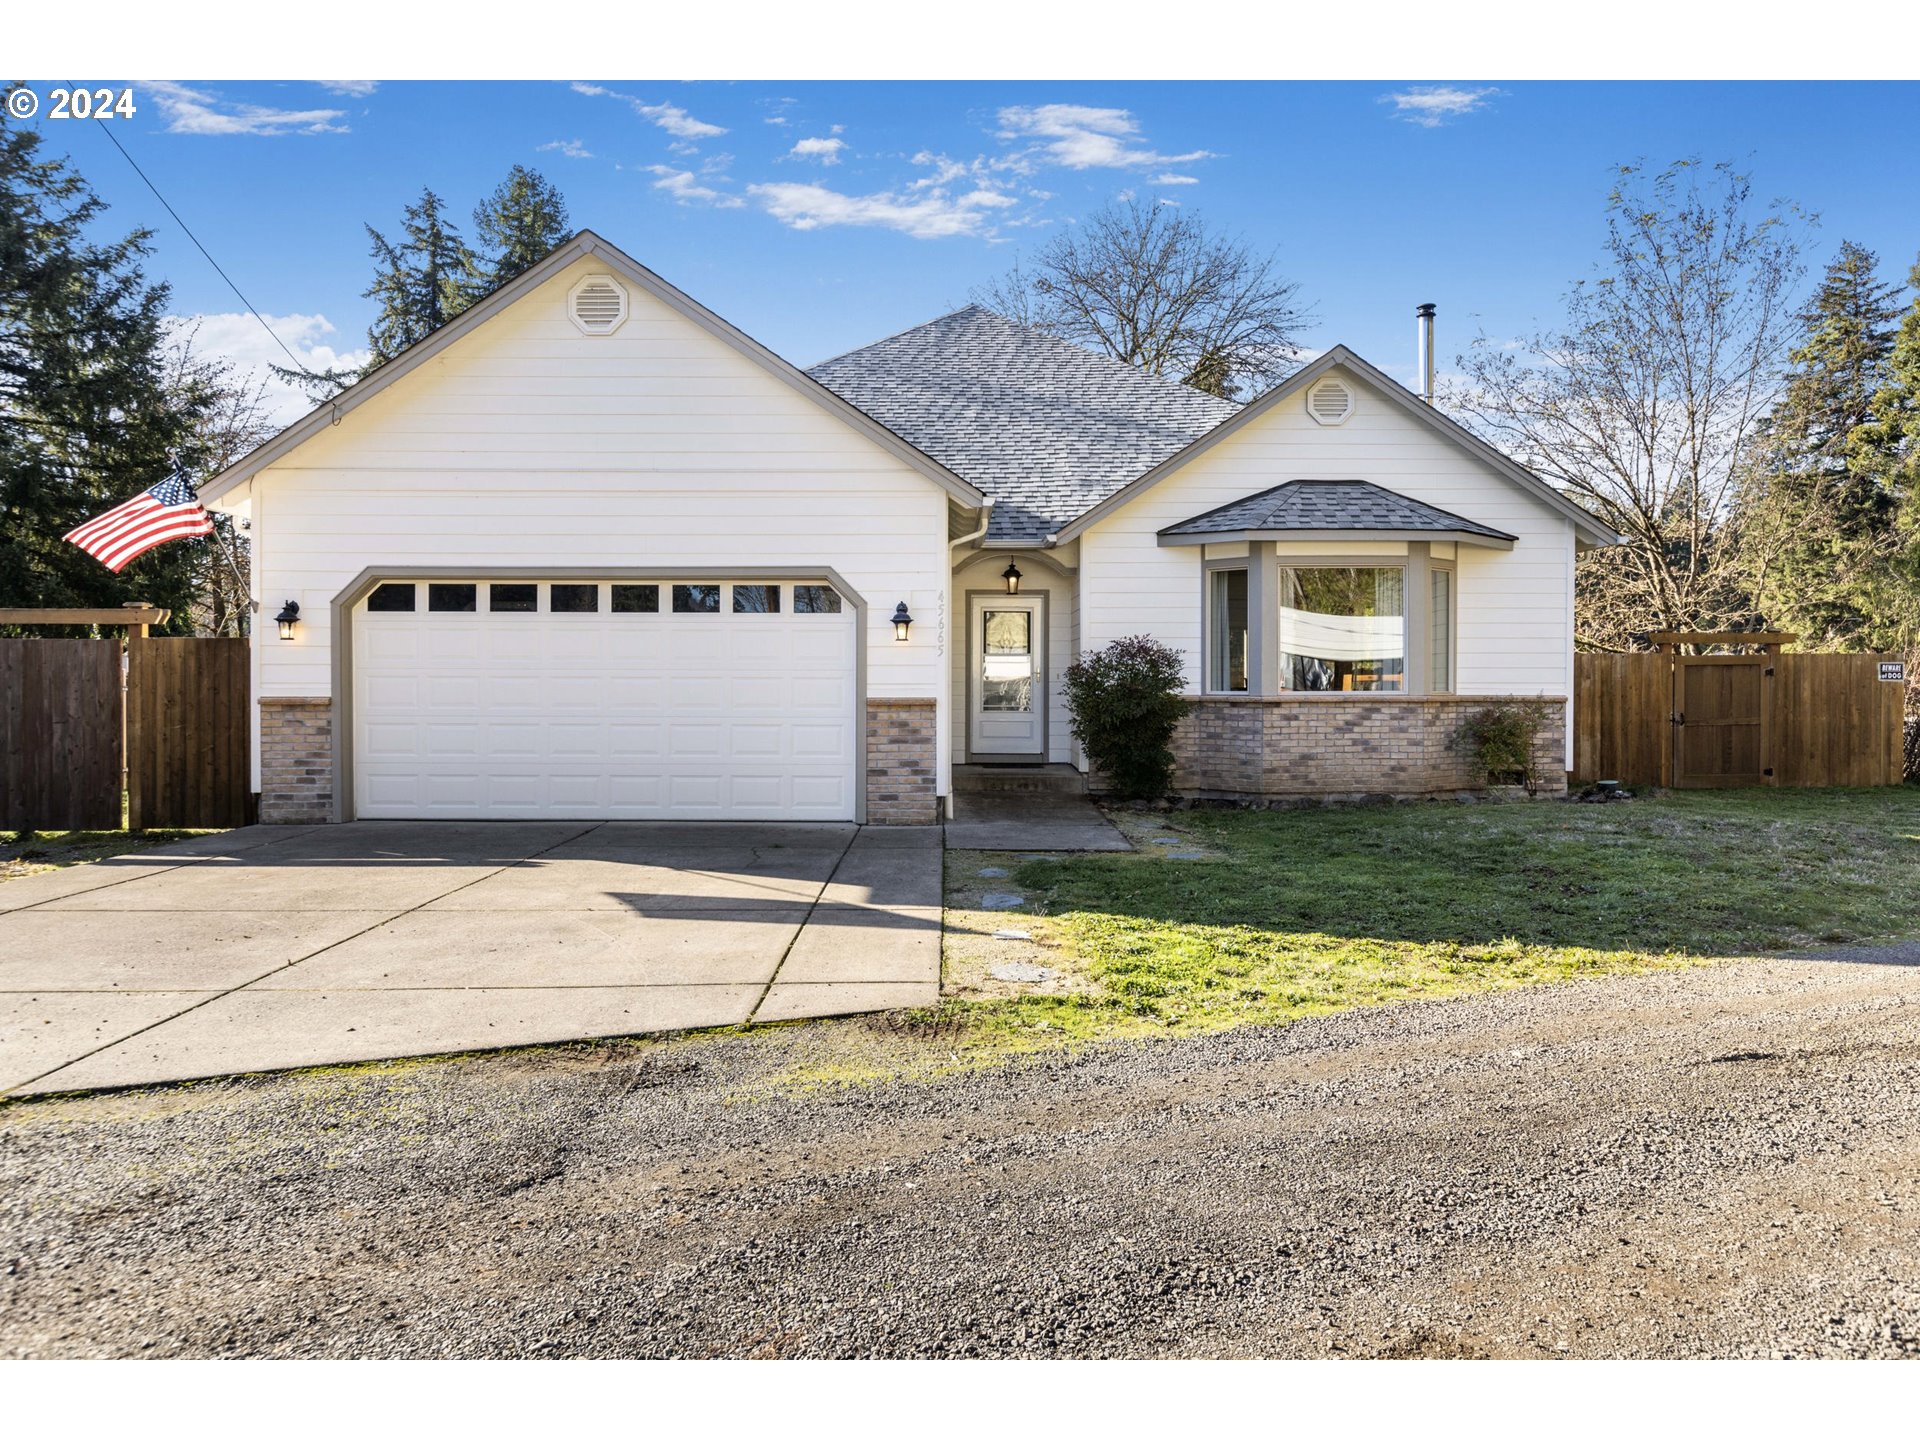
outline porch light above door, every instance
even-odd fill
[[[902,642],[907,641],[913,620],[905,601],[900,601],[892,617],[895,639]]]
[[[1005,583],[1006,591],[1009,595],[1018,594],[1023,573],[1011,559],[1001,577]]]

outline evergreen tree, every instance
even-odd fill
[[[66,161],[42,158],[39,135],[0,123],[0,605],[18,607],[112,607],[138,599],[174,610],[173,631],[191,631],[194,590],[192,570],[197,541],[177,541],[147,552],[118,575],[63,538],[69,530],[166,478],[175,469],[176,450],[197,425],[205,396],[171,385],[162,333],[168,287],[147,282],[142,267],[151,233],[140,229],[108,242],[89,237],[105,207]]]
[[[473,212],[474,237],[490,252],[480,265],[478,278],[489,291],[529,269],[571,236],[567,206],[558,188],[538,172],[516,163],[498,187]]]
[[[1907,278],[1913,297],[1895,335],[1888,358],[1885,383],[1873,399],[1874,420],[1861,433],[1872,478],[1891,502],[1894,518],[1890,563],[1884,568],[1877,612],[1882,621],[1876,645],[1920,652],[1920,262],[1916,261]],[[1920,700],[1919,677],[1909,695]]]
[[[379,302],[382,310],[368,330],[368,344],[373,353],[369,372],[454,318],[477,297],[476,258],[445,211],[445,202],[428,187],[417,203],[406,207],[402,238],[397,244],[370,225],[366,226],[378,272],[364,295]]]
[[[420,200],[405,208],[401,238],[395,242],[371,225],[365,225],[377,273],[362,296],[379,301],[380,312],[366,332],[371,359],[361,368],[314,372],[273,365],[278,378],[304,389],[315,404],[324,403],[463,311],[487,289],[482,265],[447,215],[445,202],[430,188],[423,189]]]
[[[1889,379],[1899,287],[1879,281],[1874,253],[1845,241],[1800,317],[1801,334],[1780,400],[1768,417],[1742,488],[1739,534],[1754,607],[1771,624],[1800,633],[1808,648],[1861,649],[1884,642],[1885,621],[1877,602],[1894,539],[1895,497],[1886,484],[1878,410]]]

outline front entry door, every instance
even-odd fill
[[[969,609],[971,679],[969,685],[970,722],[968,744],[970,758],[1040,759],[1043,755],[1046,688],[1044,649],[1044,605],[1039,598],[983,596],[971,598]]]

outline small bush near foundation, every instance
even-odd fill
[[[1469,713],[1458,725],[1453,738],[1455,747],[1472,755],[1490,784],[1523,784],[1530,795],[1538,791],[1541,779],[1533,747],[1538,734],[1556,719],[1552,707],[1540,701],[1514,700],[1495,703]]]
[[[1181,653],[1143,635],[1118,640],[1098,651],[1084,653],[1064,674],[1072,730],[1094,767],[1104,773],[1114,795],[1122,799],[1157,799],[1169,793],[1175,763],[1170,743],[1175,727],[1190,706],[1179,694],[1183,678]]]

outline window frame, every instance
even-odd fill
[[[1408,555],[1364,556],[1285,556],[1277,557],[1276,575],[1289,570],[1397,570],[1401,572],[1401,595],[1403,631],[1400,685],[1395,689],[1343,690],[1315,691],[1276,687],[1275,694],[1282,696],[1339,696],[1360,699],[1376,699],[1382,696],[1410,696],[1427,692],[1413,690],[1410,685],[1414,640],[1407,622],[1414,602],[1408,590],[1413,558]],[[1274,652],[1280,675],[1285,673],[1285,651],[1279,637],[1278,590],[1272,598],[1276,631]]]
[[[1203,694],[1230,696],[1253,695],[1254,656],[1249,652],[1245,659],[1246,686],[1240,689],[1222,688],[1215,685],[1215,605],[1214,594],[1217,576],[1224,572],[1238,571],[1246,575],[1247,645],[1251,647],[1254,630],[1253,607],[1257,588],[1253,583],[1256,561],[1252,555],[1207,559],[1203,564],[1202,622],[1203,642],[1201,689]]]
[[[1425,606],[1428,632],[1428,655],[1425,694],[1448,695],[1458,693],[1458,648],[1457,619],[1459,607],[1459,584],[1456,560],[1452,559],[1428,559],[1428,593]],[[1433,574],[1445,573],[1448,578],[1448,600],[1445,626],[1447,682],[1444,687],[1438,685],[1432,672],[1436,626],[1442,617],[1437,615],[1432,599]]]

